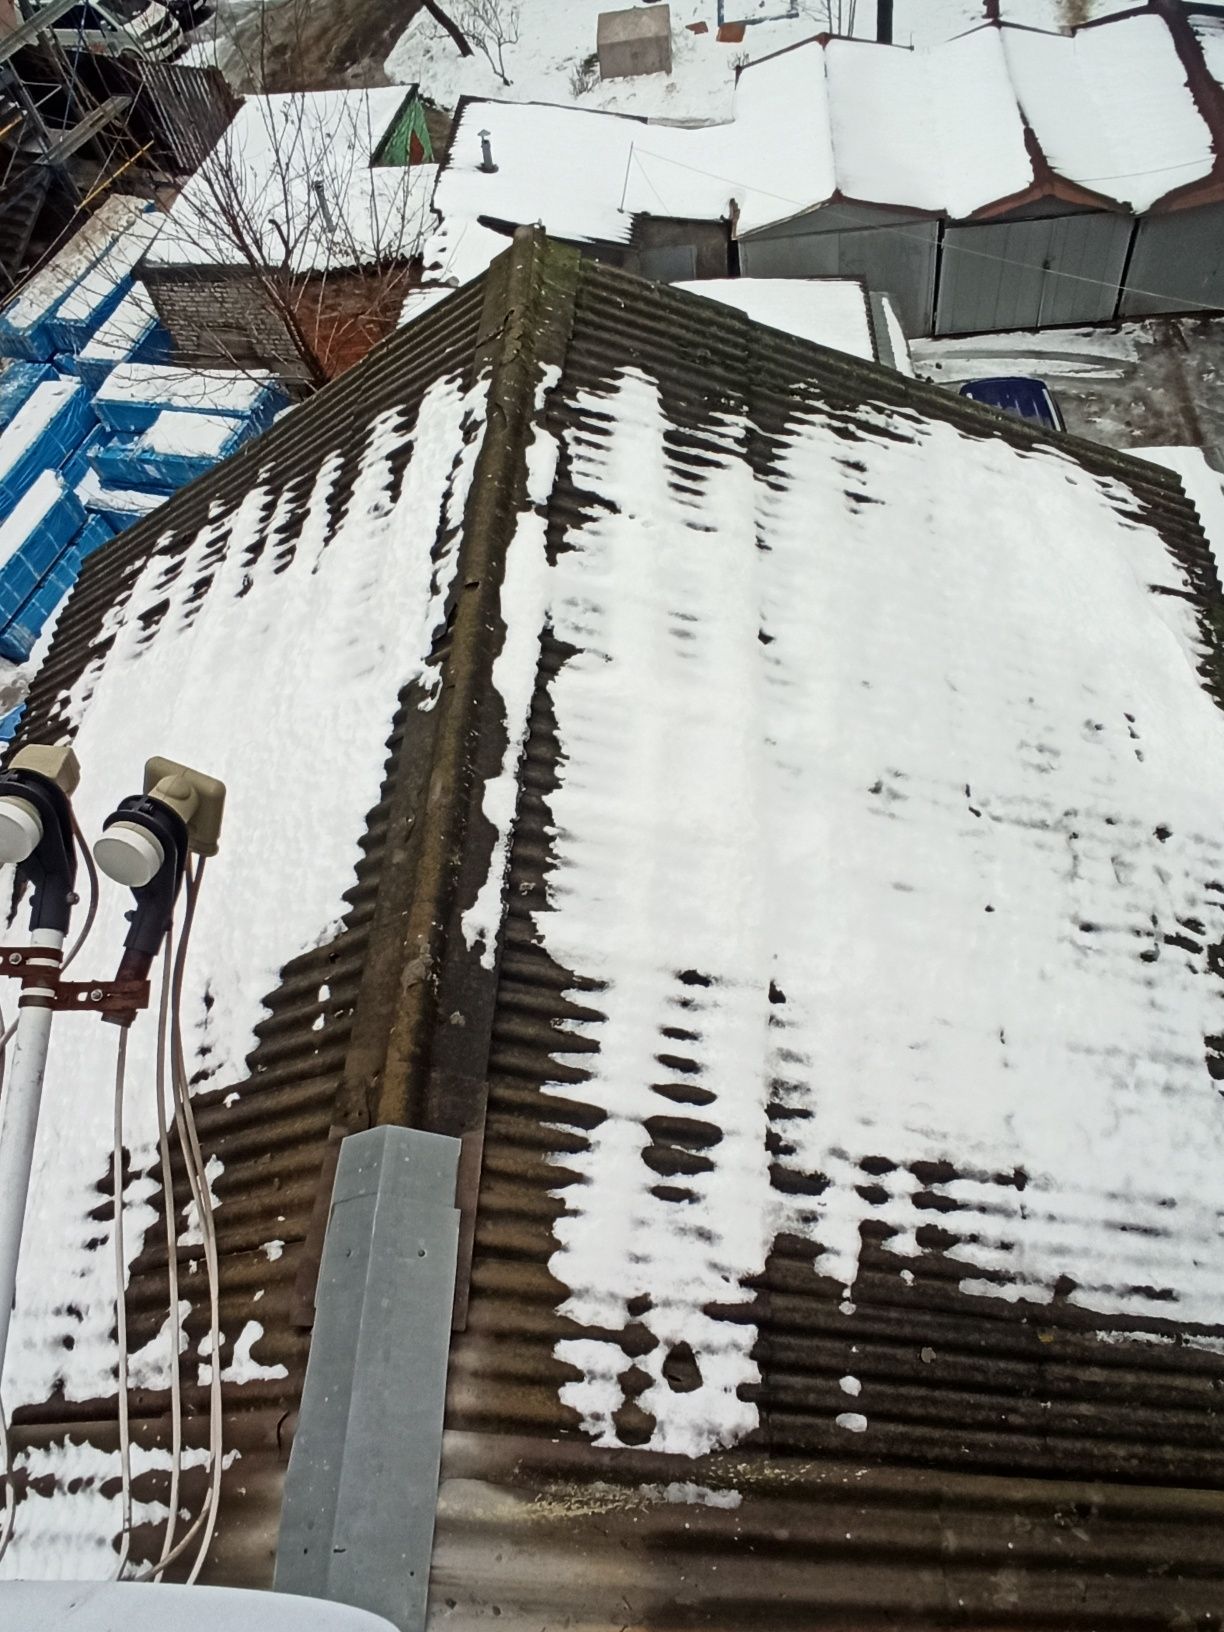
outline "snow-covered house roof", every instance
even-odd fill
[[[243,241],[262,262],[300,272],[366,265],[416,253],[436,174],[434,165],[378,164],[379,148],[406,106],[405,87],[298,92],[246,97],[229,127],[175,200],[162,233],[144,259],[150,269],[249,265]]]
[[[1150,11],[1104,12],[1097,21],[1064,33],[1021,25],[1014,6],[1009,19],[920,50],[823,36],[750,64],[738,75],[732,120],[722,125],[683,127],[567,108],[468,101],[459,110],[450,154],[441,171],[434,203],[444,220],[537,223],[573,241],[628,242],[636,215],[732,221],[739,237],[761,232],[821,206],[865,204],[954,219],[984,218],[1043,198],[1137,213],[1224,197],[1224,93],[1208,71],[1196,35],[1184,20]],[[480,131],[490,132],[496,171],[481,170]]]
[[[860,278],[765,278],[739,277],[678,282],[676,287],[737,309],[754,321],[868,361],[886,363],[912,375],[908,348],[888,295],[873,297]]]
[[[525,235],[489,271],[87,563],[35,685],[27,733],[73,737],[85,769],[79,812],[90,835],[154,749],[222,775],[231,786],[225,840],[204,888],[186,995],[186,1035],[224,1254],[221,1353],[232,1450],[212,1577],[266,1581],[338,1131],[390,1119],[463,1136],[470,1257],[462,1260],[434,1560],[436,1601],[459,1627],[497,1606],[505,1626],[830,1623],[935,1625],[997,1621],[1000,1604],[1039,1605],[1049,1626],[1209,1621],[1224,1592],[1220,1224],[1224,744],[1218,583],[1193,509],[1165,470],[1030,427]],[[7,1571],[104,1574],[117,1524],[108,1217],[98,1198],[111,1147],[95,1027],[54,1039],[25,1270],[4,1393],[21,1412],[19,1523]],[[169,1323],[154,1203],[130,1218],[132,1346],[141,1384],[157,1389]],[[141,1442],[134,1561],[155,1556],[164,1516],[165,1451]],[[201,1268],[184,1261],[189,1404],[202,1400]],[[132,1202],[152,1196],[149,1101],[131,1108]],[[108,897],[89,959],[106,968],[123,926]],[[148,1079],[151,1040],[135,1028],[129,1079]]]

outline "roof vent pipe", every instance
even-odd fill
[[[315,178],[311,183],[311,189],[316,199],[328,236],[334,236],[336,231],[336,224],[331,212],[325,192],[322,181]]]
[[[498,167],[493,160],[491,145],[490,132],[485,128],[478,133],[481,145],[481,157],[480,170],[485,173],[493,173],[497,171]]]

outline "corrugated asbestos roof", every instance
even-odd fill
[[[54,727],[58,699],[102,649],[104,616],[149,554],[247,491],[261,470],[306,471],[348,426],[355,446],[381,409],[413,405],[442,372],[491,370],[489,426],[468,504],[456,591],[433,653],[443,684],[433,710],[402,699],[343,932],[285,969],[237,1104],[225,1085],[201,1098],[201,1139],[222,1156],[223,1329],[237,1333],[256,1311],[265,1329],[259,1360],[286,1365],[288,1378],[229,1389],[230,1440],[243,1456],[229,1472],[211,1579],[269,1582],[281,1482],[303,1369],[331,1146],[341,1133],[381,1120],[402,1120],[464,1137],[462,1196],[472,1262],[453,1350],[431,1609],[435,1626],[596,1627],[1217,1627],[1224,1613],[1224,1376],[1218,1350],[1186,1347],[1173,1321],[1128,1318],[1124,1330],[1167,1341],[1099,1340],[1110,1321],[1063,1295],[1044,1305],[967,1293],[953,1169],[914,1162],[910,1195],[929,1218],[916,1255],[899,1256],[884,1222],[866,1222],[853,1296],[819,1272],[812,1240],[781,1233],[743,1302],[712,1314],[755,1331],[757,1427],[736,1444],[694,1458],[637,1449],[652,1433],[640,1367],[624,1374],[617,1449],[596,1448],[559,1392],[580,1374],[555,1349],[587,1330],[558,1311],[567,1291],[550,1273],[566,1186],[601,1117],[580,1092],[598,1043],[599,983],[559,967],[543,948],[539,920],[555,903],[555,798],[567,772],[556,729],[557,683],[575,649],[545,633],[522,760],[499,961],[485,970],[461,927],[487,873],[495,835],[480,812],[484,782],[500,770],[507,729],[491,666],[504,638],[498,596],[505,555],[529,493],[528,448],[548,434],[564,449],[544,512],[551,559],[602,503],[574,477],[574,450],[607,439],[609,383],[636,369],[658,382],[679,470],[718,466],[727,422],[744,423],[754,475],[774,482],[782,434],[802,404],[900,439],[917,419],[1024,451],[1052,446],[1046,435],[889,372],[752,325],[734,312],[634,280],[523,233],[509,254],[247,450],[90,561],[37,682],[25,735],[34,741]],[[1136,516],[1158,531],[1206,625],[1219,623],[1218,582],[1194,512],[1171,476],[1102,449],[1058,439],[1082,469],[1129,492]],[[709,1159],[701,1122],[678,1088],[673,1113],[652,1118],[650,1165],[663,1186],[680,1186]],[[114,1401],[76,1407],[56,1400],[22,1414],[21,1435],[41,1443],[71,1429],[103,1447],[114,1441]],[[158,1255],[150,1249],[132,1279],[134,1350],[162,1321]],[[850,1436],[835,1424],[846,1374],[860,1378],[870,1402],[870,1433]],[[656,1348],[648,1326],[633,1321],[611,1336],[630,1357]],[[690,1357],[674,1349],[667,1379],[678,1394],[695,1387]],[[140,1400],[141,1434],[165,1434],[164,1399]],[[204,1332],[199,1278],[186,1275],[193,1338]],[[976,1175],[1010,1205],[1017,1174]],[[803,1190],[774,1144],[774,1185]],[[1218,652],[1210,652],[1205,681],[1220,702]],[[887,1179],[886,1161],[862,1172],[865,1191]],[[257,1249],[273,1235],[287,1244],[274,1264]],[[554,382],[542,410],[534,406],[542,370]],[[680,1057],[664,1068],[684,1085]]]

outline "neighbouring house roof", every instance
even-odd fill
[[[628,242],[636,214],[707,220],[733,218],[738,237],[760,233],[821,206],[866,204],[956,219],[990,216],[1047,197],[1069,204],[1134,212],[1192,204],[1224,196],[1224,93],[1208,71],[1196,35],[1183,18],[1133,9],[1063,33],[995,23],[919,50],[823,36],[749,65],[739,73],[730,123],[688,128],[567,108],[467,100],[458,111],[450,155],[440,171],[434,203],[444,220],[537,223],[571,241]],[[480,130],[490,132],[497,171],[481,171]]]
[[[460,1200],[470,1228],[451,1369],[434,1569],[436,1624],[714,1625],[980,1626],[1019,1605],[1032,1628],[1210,1623],[1224,1591],[1220,1198],[1224,744],[1219,585],[1194,509],[1166,470],[1018,422],[523,233],[483,278],[426,312],[349,373],[87,562],[34,686],[25,738],[73,736],[84,767],[80,813],[90,834],[150,750],[174,754],[230,782],[226,840],[205,884],[186,1000],[188,1048],[218,1207],[230,1466],[210,1580],[267,1582],[337,1138],[395,1120],[464,1138]],[[9,1570],[104,1571],[118,1524],[107,1223],[97,1204],[109,1157],[108,1109],[81,1088],[103,1072],[85,1027],[55,1041],[6,1397],[17,1407],[22,1504]],[[154,1553],[166,1457],[156,1355],[166,1322],[154,1200],[131,1224],[141,1516],[133,1558]],[[150,1195],[149,1109],[132,1108],[133,1197]],[[200,1267],[183,1262],[189,1345],[205,1335]],[[108,901],[89,957],[106,968],[123,926]],[[148,1038],[133,1033],[132,1081],[148,1074]]]
[[[144,259],[147,267],[221,267],[250,264],[239,243],[247,241],[255,255],[274,267],[286,264],[295,272],[364,265],[417,253],[437,170],[434,165],[374,165],[374,155],[405,104],[405,88],[395,88],[298,92],[245,97],[230,126],[178,195],[161,234]]]
[[[680,282],[675,287],[737,309],[753,320],[806,340],[830,347],[871,362],[891,361],[892,331],[885,337],[888,356],[882,358],[869,294],[861,279],[781,278],[774,279],[744,277]]]

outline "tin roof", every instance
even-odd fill
[[[1165,471],[993,415],[951,395],[751,323],[735,311],[626,277],[526,233],[484,279],[426,314],[253,446],[90,560],[37,684],[27,735],[45,734],[86,668],[103,677],[119,608],[147,559],[172,567],[196,529],[236,512],[253,486],[307,481],[344,430],[333,517],[344,515],[368,427],[394,406],[411,419],[438,378],[486,382],[489,435],[478,439],[455,573],[429,657],[440,683],[404,692],[342,930],[286,965],[236,1102],[226,1081],[201,1096],[204,1143],[219,1153],[225,1332],[262,1322],[258,1379],[228,1385],[232,1467],[212,1578],[266,1582],[307,1332],[331,1145],[344,1130],[395,1119],[459,1135],[471,1262],[453,1350],[433,1586],[433,1623],[840,1626],[1217,1624],[1224,1566],[1215,1196],[1218,1165],[1215,778],[1224,776],[1214,569],[1193,509]],[[104,1474],[114,1402],[49,1399],[21,1411],[27,1441],[56,1445],[71,1424]],[[134,1349],[164,1320],[155,1230],[133,1276]],[[46,1511],[69,1511],[68,1469],[42,1465]],[[140,1398],[142,1433],[164,1432],[164,1398]],[[187,1277],[190,1337],[202,1335],[199,1277]]]
[[[764,233],[814,209],[868,205],[955,220],[986,219],[1047,199],[1069,206],[1138,213],[1215,202],[1224,195],[1224,92],[1214,71],[1214,35],[1157,0],[1064,31],[1024,26],[1017,10],[936,45],[915,49],[823,35],[749,63],[739,72],[730,122],[689,127],[567,107],[462,99],[433,199],[445,222],[537,223],[570,242],[626,242],[635,216],[733,221],[737,237]],[[481,133],[491,137],[495,169],[482,168]]]

